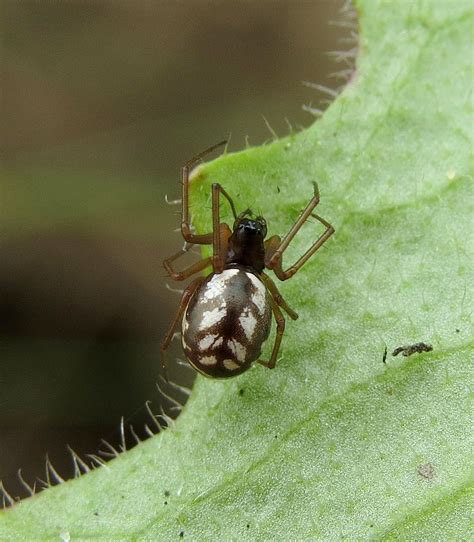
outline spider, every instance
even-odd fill
[[[275,367],[285,327],[285,320],[281,309],[294,321],[299,315],[288,306],[271,278],[264,272],[265,268],[273,271],[281,281],[291,278],[334,232],[334,228],[325,220],[312,212],[319,202],[319,189],[314,182],[314,195],[288,233],[283,239],[275,235],[266,240],[267,228],[265,219],[261,216],[254,216],[250,208],[237,215],[232,199],[219,183],[212,184],[212,232],[198,235],[191,230],[189,206],[189,176],[194,166],[205,156],[227,142],[222,141],[192,158],[182,167],[182,211],[181,232],[185,242],[182,250],[162,262],[172,280],[182,281],[210,266],[214,269],[208,276],[199,276],[185,288],[176,315],[160,347],[163,366],[166,375],[165,353],[177,329],[181,325],[182,346],[189,364],[205,376],[213,378],[227,378],[241,374],[257,362],[271,369]],[[282,255],[299,230],[311,215],[325,226],[325,231],[293,265],[284,271],[282,264]],[[204,258],[181,271],[174,271],[173,262],[195,245],[213,245],[212,257]],[[271,356],[268,362],[260,359],[262,345],[270,334],[272,312],[275,318],[277,329]],[[220,201],[222,196],[229,203],[234,219],[233,229],[220,220]]]

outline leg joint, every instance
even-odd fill
[[[275,316],[276,322],[278,328],[283,331],[285,328],[285,320],[283,316]]]

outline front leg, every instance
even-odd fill
[[[188,243],[199,244],[211,244],[212,240],[212,233],[199,235],[195,234],[191,231],[189,204],[189,177],[191,172],[195,165],[199,162],[208,154],[219,147],[227,143],[227,141],[223,141],[206,149],[188,161],[182,168],[182,214],[181,231],[184,238]]]
[[[212,186],[212,209],[213,231],[213,268],[215,273],[221,273],[224,267],[227,255],[228,242],[232,233],[228,225],[220,222],[220,197],[221,193],[229,202],[235,219],[236,217],[235,207],[232,200],[230,197],[220,184],[214,183]]]
[[[314,195],[303,212],[282,241],[277,235],[267,240],[266,247],[265,264],[268,269],[272,269],[280,280],[286,280],[293,276],[306,262],[327,240],[335,231],[332,225],[327,222],[326,220],[312,212],[320,200],[318,186],[314,182]],[[302,256],[291,266],[286,270],[282,270],[282,257],[283,253],[297,233],[310,216],[316,219],[323,224],[326,228],[324,232]]]

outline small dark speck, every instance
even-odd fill
[[[241,397],[243,395],[245,390],[243,389],[239,389],[239,392],[238,392]]]
[[[274,438],[277,439],[278,437],[278,435],[274,435]]]
[[[248,530],[250,528],[250,524],[248,524],[246,526]]]
[[[460,332],[460,329],[457,329],[455,330],[457,334],[458,333]]]
[[[432,464],[428,463],[420,465],[417,469],[417,474],[418,472],[419,476],[426,480],[430,480],[434,478],[434,468]]]
[[[98,516],[99,514],[96,510],[94,513],[95,516]]]
[[[387,356],[388,349],[387,351],[387,347],[386,345],[384,351],[382,361],[385,365]]]
[[[166,490],[164,492],[165,497],[169,497],[170,495],[170,491]]]
[[[277,192],[280,193],[280,189],[278,185],[277,186]]]
[[[169,503],[166,501],[164,501],[164,505],[167,505]]]
[[[375,524],[371,524],[368,526],[372,528],[374,525]]]
[[[411,356],[415,353],[429,352],[433,350],[433,346],[422,342],[418,342],[420,343],[415,343],[411,345],[402,346],[398,347],[392,352],[392,356],[396,356],[401,353],[405,357]]]
[[[179,534],[179,535],[182,539],[184,536],[184,531],[181,531]]]

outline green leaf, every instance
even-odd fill
[[[471,1],[403,2],[359,0],[360,55],[354,80],[314,126],[298,134],[267,146],[225,156],[202,168],[194,180],[195,222],[203,232],[210,225],[209,206],[210,182],[221,182],[242,210],[251,204],[266,215],[270,233],[284,234],[312,194],[312,182],[317,179],[322,194],[318,213],[333,223],[337,233],[298,274],[280,288],[301,319],[287,324],[282,358],[273,372],[259,365],[240,377],[223,382],[198,378],[191,397],[175,426],[86,476],[47,490],[0,514],[0,539],[149,539],[234,540],[310,539],[469,540],[469,518],[472,507],[472,436],[468,392],[472,377],[472,328],[469,290],[474,282],[468,254],[472,249],[472,41],[473,13]],[[382,359],[384,349],[421,341],[433,344],[433,352]],[[304,251],[316,234],[316,224],[310,223],[295,240],[288,261]]]

